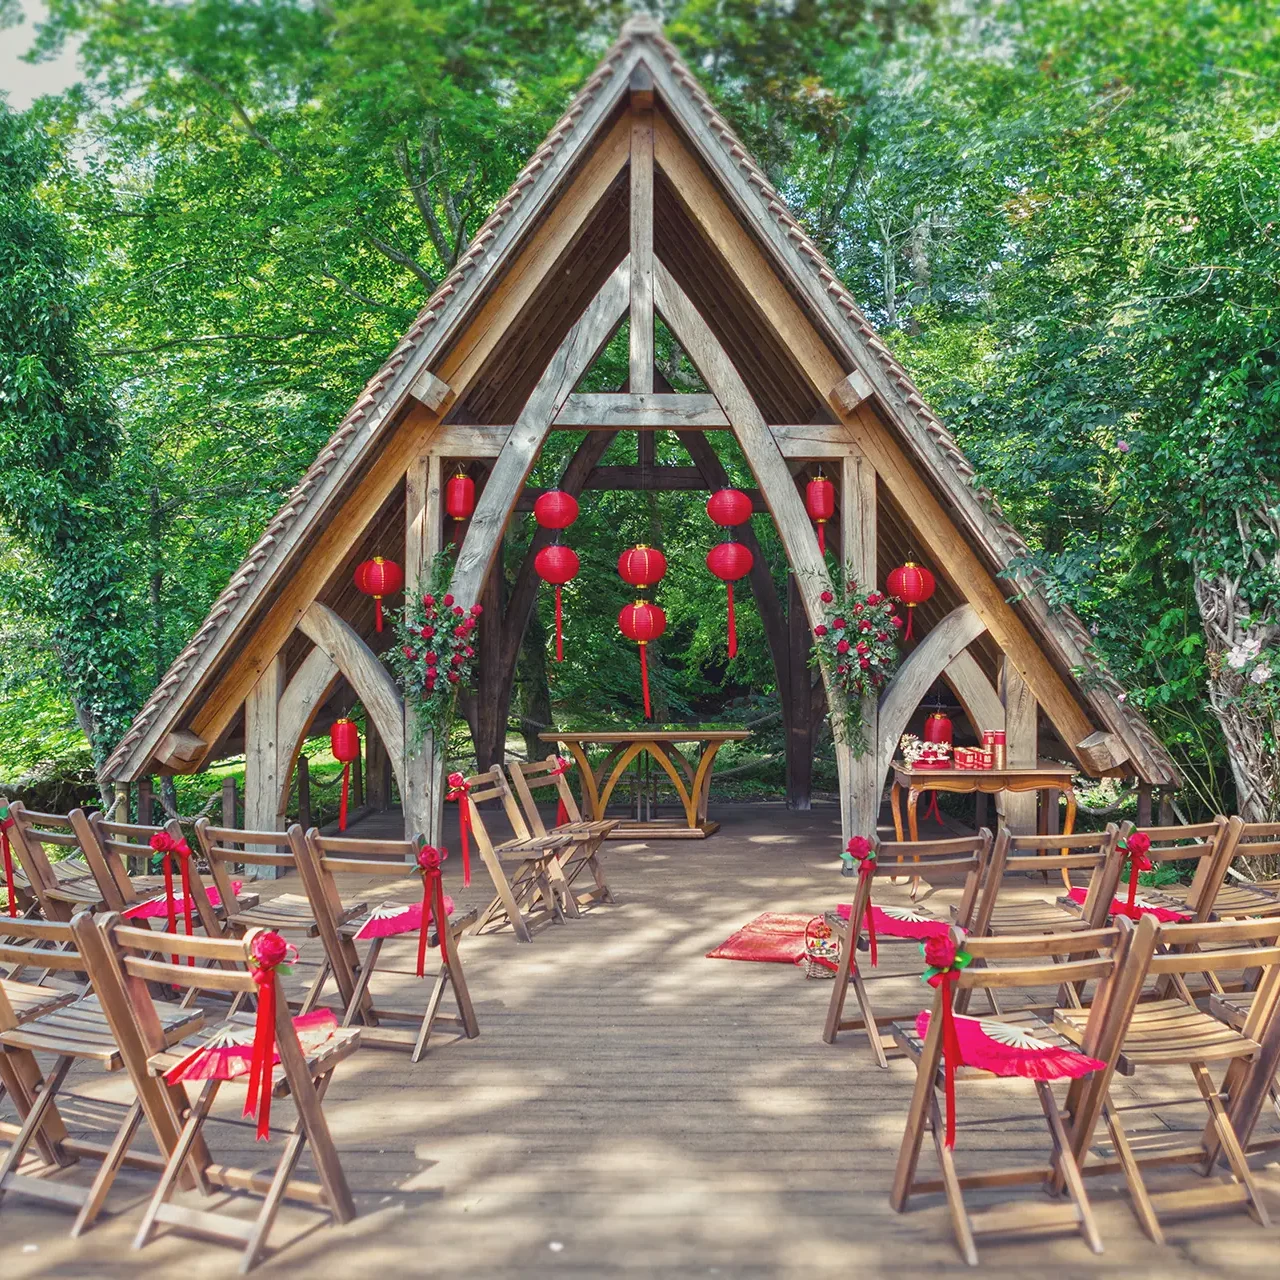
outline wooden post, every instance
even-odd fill
[[[841,459],[841,508],[840,531],[843,562],[842,570],[857,581],[861,592],[872,591],[877,580],[877,513],[875,472],[866,458],[855,452]],[[850,794],[842,797],[842,825],[853,833],[873,837],[876,833],[882,793],[882,777],[878,765],[878,698],[864,698],[862,709],[864,752],[852,760]]]
[[[117,782],[114,787],[115,797],[112,813],[112,820],[120,822],[130,822],[130,788],[128,782]]]
[[[237,781],[232,775],[223,779],[221,790],[221,824],[224,828],[233,829],[239,827],[238,816]]]
[[[137,796],[137,822],[142,825],[154,825],[154,804],[153,783],[151,777],[144,777],[138,781]]]
[[[787,628],[788,639],[786,681],[787,696],[783,709],[783,724],[786,737],[786,802],[789,809],[808,812],[812,806],[812,787],[815,702],[811,692],[812,679],[809,663],[811,631],[794,574],[789,573]]]
[[[364,806],[364,793],[362,759],[362,755],[358,752],[351,764],[350,783],[350,806],[353,811]]]
[[[1178,821],[1176,813],[1173,807],[1171,789],[1163,787],[1159,791],[1158,826],[1172,826],[1177,825]]]
[[[309,830],[312,824],[309,767],[309,760],[305,755],[299,754],[295,766],[297,785],[298,809],[298,821],[304,831]]]
[[[1000,670],[1000,696],[1005,709],[1005,723],[1008,767],[1033,767],[1038,764],[1038,706],[1027,685],[1008,658],[1003,657]],[[1037,793],[1016,794],[1004,792],[999,797],[998,811],[1004,823],[1016,834],[1031,834],[1037,830]],[[1049,806],[1051,797],[1045,796],[1044,803]]]
[[[1144,829],[1153,825],[1152,816],[1153,808],[1152,799],[1153,787],[1150,783],[1139,782],[1137,786],[1137,816],[1136,820],[1138,828]]]
[[[370,725],[367,729],[365,753],[366,757],[366,801],[374,809],[380,811],[388,809],[390,801],[390,762],[387,756],[385,747],[375,728]]]
[[[425,577],[441,548],[443,511],[442,502],[442,459],[436,455],[418,458],[410,465],[406,477],[406,588],[412,592]],[[441,843],[443,796],[443,758],[438,755],[431,733],[424,734],[418,748],[413,747],[418,728],[407,704],[404,715],[404,758],[402,772],[401,801],[406,838],[422,833],[433,846]],[[494,619],[480,625],[498,625]]]
[[[653,250],[654,129],[652,109],[635,110],[633,103],[631,132],[630,179],[630,253],[632,265],[630,279],[630,367],[629,390],[632,395],[652,393],[653,388],[654,317]]]
[[[284,802],[284,779],[280,778],[278,762],[278,716],[280,699],[285,683],[285,664],[283,655],[278,654],[267,666],[248,696],[245,706],[246,765],[244,806],[245,810],[244,830],[279,831]]]

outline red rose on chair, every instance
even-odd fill
[[[1133,858],[1146,860],[1146,856],[1150,849],[1151,845],[1150,837],[1145,833],[1141,832],[1133,832],[1122,846]]]
[[[922,944],[924,958],[929,966],[941,970],[948,970],[954,965],[959,949],[957,941],[951,933],[926,938]]]
[[[859,859],[866,857],[869,853],[871,848],[869,840],[865,836],[858,835],[849,839],[847,846],[847,852]]]
[[[425,845],[417,853],[417,864],[422,871],[438,871],[448,856],[446,849]]]
[[[262,970],[272,970],[287,962],[292,946],[278,933],[268,931],[260,934],[255,940],[252,947],[252,955]]]

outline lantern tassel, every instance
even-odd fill
[[[652,719],[646,650],[646,641],[639,642],[644,711],[646,719]]]
[[[728,638],[728,655],[730,659],[735,658],[737,651],[737,641],[734,599],[734,590],[732,582],[727,582],[727,616]]]
[[[381,633],[383,629],[383,619],[382,596],[375,596],[375,617],[376,621],[375,626],[376,632]]]
[[[347,823],[349,787],[350,764],[344,764],[342,778],[339,820],[339,831],[345,831]]]
[[[817,521],[817,538],[820,554],[825,555],[826,548],[825,543],[825,521]]]
[[[904,634],[904,639],[913,639],[913,631],[914,605],[908,605],[907,614],[907,622]]]
[[[555,587],[555,623],[556,645],[556,662],[563,663],[562,622],[562,585],[558,583]]]

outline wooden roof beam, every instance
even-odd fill
[[[729,429],[729,422],[715,396],[703,393],[654,393],[633,395],[616,393],[575,393],[570,395],[554,420],[554,426],[582,429],[662,429],[683,430],[691,428]]]

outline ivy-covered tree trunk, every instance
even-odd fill
[[[1237,792],[1236,812],[1248,822],[1276,821],[1280,816],[1280,700],[1275,691],[1280,674],[1270,666],[1275,652],[1269,648],[1280,635],[1280,625],[1270,616],[1259,620],[1250,602],[1241,593],[1241,579],[1223,573],[1199,575],[1194,587],[1205,636],[1209,671],[1208,690],[1209,704],[1223,732]],[[1280,533],[1280,520],[1263,514],[1261,521]],[[1280,553],[1276,554],[1274,572],[1280,570]],[[1242,536],[1250,525],[1242,519],[1240,523]],[[1265,568],[1255,560],[1254,568]]]

